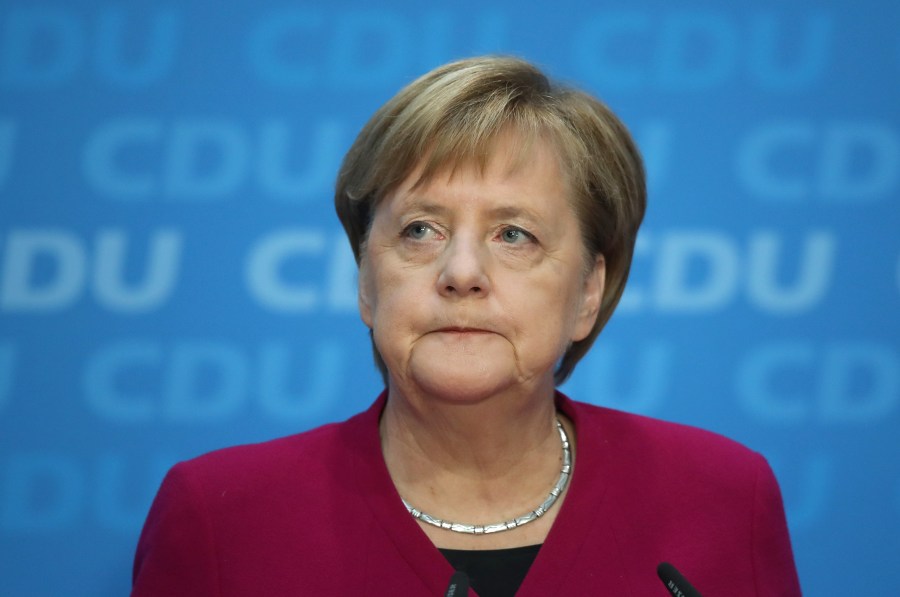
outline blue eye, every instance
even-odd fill
[[[429,225],[423,222],[413,222],[404,229],[404,235],[410,238],[418,240],[424,239],[432,229]]]
[[[518,228],[511,227],[504,229],[501,233],[501,238],[505,243],[512,244],[521,244],[532,239],[531,235],[527,232]]]

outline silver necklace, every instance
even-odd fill
[[[559,478],[547,497],[537,508],[523,515],[513,519],[495,524],[479,525],[457,523],[436,518],[413,507],[406,500],[401,498],[405,507],[414,518],[437,527],[459,533],[476,534],[488,534],[510,530],[526,524],[539,518],[551,508],[566,487],[572,470],[571,455],[569,441],[562,424],[557,418],[556,422],[563,449],[563,463]]]

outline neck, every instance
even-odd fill
[[[520,461],[531,452],[549,444],[556,445],[554,390],[552,386],[525,395],[508,393],[473,402],[460,402],[432,398],[406,392],[392,385],[381,421],[382,446],[386,454],[414,460],[420,457],[430,467],[439,467],[463,473],[498,474]]]
[[[473,403],[461,403],[408,394],[392,385],[381,421],[382,447],[389,472],[400,495],[418,509],[439,517],[465,523],[491,523],[520,515],[532,509],[543,500],[558,478],[562,456],[552,386],[526,395],[499,395]]]

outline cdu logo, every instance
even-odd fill
[[[433,66],[460,55],[496,52],[507,46],[508,17],[503,11],[479,11],[454,14],[447,11],[424,11],[411,18],[408,13],[381,9],[325,11],[320,8],[293,8],[268,12],[252,25],[248,35],[247,52],[252,71],[264,82],[273,86],[292,88],[311,88],[356,89],[382,86],[408,77],[410,72]]]
[[[182,16],[169,9],[157,9],[150,12],[113,7],[91,13],[59,7],[23,5],[11,8],[0,21],[0,88],[13,89],[53,88],[65,85],[88,73],[109,84],[124,89],[142,88],[161,81],[171,73],[181,42]]]
[[[127,313],[143,313],[161,308],[173,293],[180,269],[183,240],[180,232],[172,229],[160,229],[150,233],[146,246],[142,246],[128,233],[120,229],[103,229],[97,232],[93,243],[86,241],[70,230],[49,229],[13,229],[5,237],[0,258],[0,312],[13,313],[61,311],[72,306],[86,293],[90,293],[97,302],[111,311]],[[131,264],[136,262],[133,252],[143,258],[139,276],[135,274]]]
[[[596,348],[587,354],[574,375],[563,390],[577,396],[598,400],[603,406],[648,415],[660,411],[672,385],[675,369],[675,350],[669,341],[655,340],[628,347],[615,344]]]
[[[246,286],[250,294],[257,303],[270,311],[290,313],[309,313],[326,309],[332,312],[356,313],[357,307],[356,264],[346,239],[340,233],[327,240],[325,233],[315,229],[282,229],[265,235],[252,246],[247,256],[244,272]],[[286,274],[289,265],[297,262],[311,265],[317,272],[313,278],[302,281]]]
[[[348,357],[343,346],[331,338],[307,343],[301,350],[281,341],[269,341],[255,347],[231,342],[207,340],[178,340],[170,344],[152,340],[134,339],[112,343],[91,354],[84,368],[83,389],[86,402],[93,412],[101,418],[121,424],[166,423],[189,424],[213,424],[234,420],[252,410],[274,420],[296,424],[318,420],[338,398]]]
[[[97,456],[78,458],[70,453],[36,452],[16,452],[0,460],[0,528],[9,533],[43,533],[64,531],[82,526],[86,520],[103,529],[131,535],[139,529],[149,504],[147,496],[151,496],[172,460],[171,456],[132,457],[119,453],[102,453]]]
[[[900,354],[890,346],[870,341],[854,341],[832,342],[822,345],[807,341],[768,343],[755,348],[746,354],[736,373],[736,391],[745,412],[761,420],[785,424],[799,424],[814,421],[826,423],[850,425],[869,424],[889,418],[900,405]]]
[[[824,202],[869,202],[889,199],[900,187],[900,137],[889,124],[874,122],[841,122],[818,124],[802,121],[765,124],[744,138],[737,150],[737,178],[750,193],[763,199],[804,202],[818,199]]]
[[[832,283],[837,242],[833,234],[822,230],[805,233],[798,241],[783,234],[771,231],[752,232],[747,242],[743,243],[722,231],[670,231],[655,237],[648,232],[639,236],[634,259],[651,259],[651,264],[639,267],[649,273],[649,280],[630,282],[623,296],[620,308],[625,312],[648,309],[669,313],[691,313],[721,310],[731,305],[741,297],[761,311],[780,315],[807,312],[821,303]],[[792,278],[785,277],[784,272],[792,272]]]
[[[340,122],[324,119],[313,124],[311,130],[300,133],[283,120],[266,121],[254,130],[227,120],[201,119],[182,119],[169,124],[160,119],[138,118],[123,118],[104,123],[93,131],[84,148],[82,164],[83,177],[97,194],[124,201],[177,200],[211,201],[230,197],[249,182],[273,197],[293,201],[302,201],[328,194],[341,158],[345,140],[344,127]],[[305,155],[305,162],[297,163],[296,154]]]
[[[796,19],[769,13],[756,14],[746,18],[719,12],[684,11],[661,14],[633,11],[610,11],[595,14],[584,20],[574,35],[573,62],[580,69],[582,78],[593,81],[599,89],[629,91],[653,89],[674,92],[692,92],[705,91],[738,80],[751,82],[764,89],[780,91],[807,87],[821,79],[827,67],[834,43],[834,20],[830,15],[815,13]],[[788,57],[782,54],[785,47],[792,48]]]

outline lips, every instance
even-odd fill
[[[491,330],[473,327],[451,326],[446,327],[435,330],[435,332],[442,333],[465,334],[486,334],[495,333]]]

